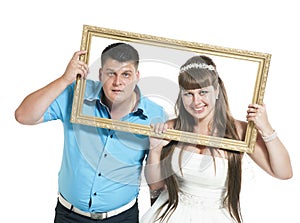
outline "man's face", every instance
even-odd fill
[[[113,59],[107,59],[105,63],[99,72],[99,78],[103,85],[103,89],[108,106],[112,106],[115,103],[122,103],[130,100],[131,96],[138,81],[140,76],[139,71],[137,71],[134,65],[133,61],[124,62],[120,62]]]

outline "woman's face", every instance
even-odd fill
[[[207,86],[209,87],[204,87],[200,89],[187,90],[183,90],[181,91],[182,101],[185,108],[187,112],[191,115],[197,120],[204,120],[204,119],[209,121],[212,120],[214,113],[215,106],[217,95],[218,97],[218,91],[215,90],[213,86]]]

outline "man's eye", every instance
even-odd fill
[[[123,73],[122,75],[125,77],[129,77],[131,75],[128,73]]]

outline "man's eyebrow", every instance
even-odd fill
[[[107,72],[117,73],[119,71],[117,70],[116,70],[112,68],[105,68],[104,71]],[[119,72],[124,73],[130,73],[130,74],[134,72],[130,69],[124,69],[126,70],[122,70]]]
[[[127,69],[121,72],[125,73],[123,72],[128,72],[132,73],[133,71],[131,69]]]
[[[106,71],[114,71],[114,69],[110,68],[105,68]]]

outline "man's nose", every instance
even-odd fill
[[[120,85],[121,81],[121,79],[120,75],[115,75],[114,80],[114,84],[116,85]]]

